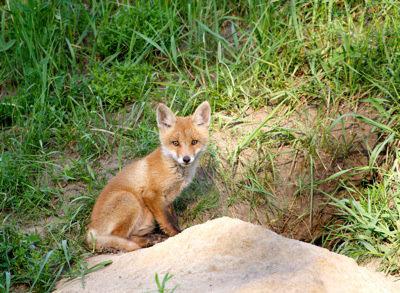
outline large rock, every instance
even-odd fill
[[[174,275],[166,284],[166,289],[173,289],[176,285],[176,292],[375,292],[400,292],[400,286],[386,279],[383,275],[358,266],[352,259],[331,252],[325,249],[295,240],[284,238],[262,227],[238,220],[224,217],[186,229],[180,234],[150,248],[118,255],[102,255],[90,259],[91,265],[106,260],[112,260],[112,265],[87,275],[84,280],[78,279],[58,284],[58,292],[158,292],[154,276],[157,272],[161,279],[168,273]]]

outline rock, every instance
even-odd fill
[[[177,288],[175,292],[400,292],[400,285],[386,279],[384,275],[358,266],[354,260],[307,243],[285,238],[260,226],[254,225],[240,220],[223,217],[186,229],[180,234],[150,248],[117,255],[102,255],[91,258],[88,262],[92,265],[105,260],[112,260],[112,264],[105,268],[89,274],[83,279],[59,282],[56,292],[157,292],[155,277],[156,272],[161,280],[168,273],[174,276],[166,283],[165,289]]]

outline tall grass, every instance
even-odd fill
[[[352,257],[361,262],[367,262],[371,260],[378,260],[381,268],[388,273],[398,273],[400,266],[399,260],[400,252],[399,232],[400,214],[400,206],[398,186],[399,186],[398,153],[397,158],[395,163],[390,171],[386,173],[381,183],[372,185],[360,191],[357,198],[351,197],[338,200],[334,199],[332,204],[339,210],[339,221],[331,226],[325,240],[327,245],[333,246],[336,251]]]
[[[391,155],[397,152],[400,72],[399,39],[400,7],[396,1],[215,1],[108,1],[104,0],[80,1],[7,1],[0,3],[0,213],[1,217],[0,242],[1,289],[7,291],[17,286],[33,291],[51,291],[60,276],[82,274],[85,270],[83,259],[85,249],[81,237],[96,195],[105,183],[103,160],[116,154],[120,165],[128,159],[147,153],[158,144],[153,109],[156,102],[164,101],[183,115],[190,113],[201,100],[209,99],[216,114],[221,111],[239,121],[249,109],[280,105],[290,113],[301,108],[304,103],[329,108],[344,103],[355,105],[362,99],[380,114],[376,127],[382,137],[380,147],[372,151],[371,170],[381,165],[379,158],[390,145]],[[344,212],[356,211],[343,217],[353,225],[351,230],[331,230],[330,238],[333,243],[344,234],[350,238],[367,224],[358,223],[357,199],[375,219],[388,213],[388,239],[372,233],[370,245],[378,251],[378,256],[387,255],[375,247],[383,242],[394,244],[395,222],[395,215],[389,199],[399,197],[387,181],[397,170],[379,171],[381,179],[364,190],[352,201],[335,201],[335,205]],[[318,130],[312,129],[299,140],[293,134],[294,130],[277,128],[269,133],[263,133],[261,125],[237,146],[236,155],[248,148],[270,143],[273,137],[295,145],[313,161],[317,161]],[[253,169],[247,173],[249,181],[228,185],[226,189],[250,198],[251,204],[272,204],[268,180]],[[211,188],[209,197],[199,198],[193,214],[186,216],[191,220],[226,202]],[[343,252],[358,256],[364,251],[357,241],[344,240],[336,245]],[[383,209],[373,210],[365,196],[376,197],[383,193],[387,201],[373,201]],[[390,142],[386,130],[378,125],[385,125],[396,133]],[[261,162],[274,169],[273,156],[263,153],[271,162]],[[399,268],[390,262],[391,272]],[[318,189],[317,182],[313,182],[311,189]],[[393,167],[397,161],[389,160],[388,164]],[[71,196],[68,188],[75,188]]]
[[[371,152],[370,161],[370,166],[376,168],[375,175],[380,177],[379,179],[356,192],[350,187],[346,187],[350,194],[350,198],[332,199],[332,205],[338,209],[338,221],[329,226],[324,243],[339,252],[352,257],[362,262],[377,260],[381,269],[388,273],[398,274],[400,270],[400,243],[399,238],[400,234],[400,192],[398,188],[400,183],[399,154],[399,140],[400,136],[398,114],[399,107],[395,104],[392,108],[385,110],[379,106],[382,116],[385,117],[386,125],[363,117],[358,117],[373,125],[382,131],[382,139]],[[372,104],[379,105],[376,101],[372,100]]]

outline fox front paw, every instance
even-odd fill
[[[171,237],[176,235],[180,233],[181,231],[180,229],[176,228],[168,232],[166,232],[167,235]]]

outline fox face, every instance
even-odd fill
[[[157,123],[158,125],[162,151],[166,156],[175,160],[180,166],[185,167],[190,166],[199,156],[205,149],[208,141],[208,129],[210,124],[211,114],[211,109],[209,103],[206,101],[201,104],[196,110],[193,115],[186,117],[177,117],[165,104],[159,104],[157,111]]]

